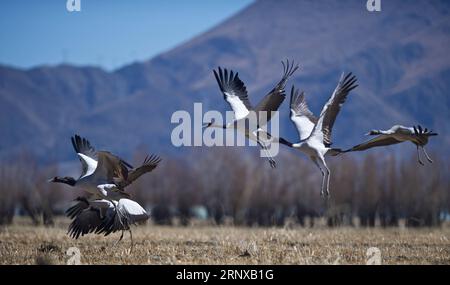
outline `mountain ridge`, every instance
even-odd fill
[[[171,114],[178,109],[192,110],[193,102],[204,102],[204,112],[208,108],[227,111],[211,71],[219,65],[237,71],[247,87],[251,100],[255,103],[265,95],[282,76],[281,60],[294,59],[301,67],[286,86],[289,91],[292,84],[305,91],[308,103],[316,115],[334,89],[342,71],[352,71],[358,78],[359,87],[353,92],[339,115],[333,133],[335,145],[346,147],[365,139],[363,134],[373,128],[387,128],[394,124],[414,125],[420,123],[438,132],[441,136],[431,144],[449,154],[450,128],[447,122],[450,100],[446,94],[450,87],[450,57],[446,54],[450,43],[450,4],[444,1],[418,1],[413,4],[402,1],[384,1],[382,13],[376,14],[365,11],[365,4],[355,0],[337,1],[263,1],[259,0],[252,4],[227,20],[186,42],[147,61],[133,63],[110,72],[94,66],[77,67],[69,65],[43,66],[25,70],[0,65],[0,122],[4,135],[0,142],[0,159],[14,157],[24,150],[32,151],[38,158],[49,161],[69,160],[72,153],[67,139],[75,132],[90,138],[96,145],[107,145],[111,150],[128,155],[137,147],[144,144],[152,151],[175,154],[181,150],[170,146]],[[281,134],[291,138],[297,137],[288,119],[288,105],[285,101],[280,110]]]

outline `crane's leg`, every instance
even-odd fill
[[[423,152],[425,155],[427,160],[431,163],[433,163],[433,160],[430,158],[425,150],[425,149],[423,146],[421,147]]]
[[[272,168],[276,168],[276,163],[269,151],[265,142],[264,139],[270,143],[272,140],[271,135],[266,132],[262,130],[257,130],[257,131],[250,133],[253,135],[248,138],[254,137],[253,138],[258,144],[264,152],[269,161],[270,165]]]
[[[316,157],[311,156],[310,159],[311,157],[311,159],[314,163],[319,169],[321,172],[323,176],[324,174],[324,173],[321,167],[317,161]]]
[[[130,238],[131,242],[130,253],[131,254],[133,247],[134,243],[133,245],[133,240],[131,228],[129,228]]]
[[[122,240],[124,235],[124,232],[123,229],[120,237],[119,240],[115,243],[113,247],[114,247]]]
[[[98,211],[99,216],[101,220],[105,220],[104,219],[106,216],[106,209],[94,209]]]
[[[268,158],[270,165],[272,168],[276,168],[276,163],[275,161],[267,149],[267,146],[262,142],[258,139],[257,138],[257,142],[258,144],[265,153],[267,158]]]
[[[109,198],[104,198],[112,204],[114,208],[114,212],[117,213],[117,207],[113,200]],[[119,217],[120,219],[120,214]]]
[[[417,153],[418,163],[422,165],[423,167],[424,163],[421,161],[420,157],[419,148],[418,144],[416,147],[417,147]]]
[[[322,174],[322,180],[321,191],[320,193],[322,197],[324,193],[325,178],[325,174],[320,164],[318,163],[317,158],[317,157],[312,156],[310,157],[311,159],[317,167],[318,167]]]
[[[323,156],[319,156],[318,161],[321,165],[324,170],[324,181],[326,181],[325,188],[326,186],[325,191],[322,192],[322,197],[324,193],[325,195],[328,199],[330,195],[329,192],[330,172],[330,171],[327,165]]]

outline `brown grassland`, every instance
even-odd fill
[[[339,228],[330,229],[324,227],[314,228],[258,228],[203,226],[177,227],[146,225],[133,227],[134,248],[129,254],[130,240],[128,232],[120,243],[114,246],[120,235],[119,233],[106,237],[91,234],[74,240],[66,235],[67,221],[59,221],[54,228],[17,223],[0,229],[0,264],[66,264],[70,257],[66,251],[71,247],[77,247],[80,251],[80,263],[85,264],[366,264],[368,259],[367,250],[372,247],[376,247],[380,250],[381,264],[450,264],[450,227],[418,229],[398,228],[387,229]]]

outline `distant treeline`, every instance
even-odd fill
[[[285,226],[288,221],[311,227],[318,217],[326,219],[328,226],[355,226],[355,220],[359,221],[358,226],[372,227],[377,223],[384,227],[397,226],[401,220],[409,227],[428,226],[440,226],[444,220],[449,218],[450,202],[450,190],[449,162],[434,155],[435,163],[422,166],[417,163],[415,153],[411,152],[407,159],[397,160],[394,156],[369,153],[349,154],[329,159],[331,168],[330,199],[320,198],[321,173],[311,162],[292,151],[284,151],[276,158],[278,165],[276,169],[271,169],[265,158],[259,158],[256,152],[225,148],[210,148],[195,152],[183,158],[163,157],[162,163],[151,173],[143,176],[127,189],[133,198],[151,211],[153,223],[173,225],[174,219],[187,226],[193,219],[204,219],[211,223],[218,224],[230,223],[241,226]],[[25,155],[13,165],[9,163],[0,165],[0,224],[12,223],[14,215],[28,215],[35,224],[53,224],[54,216],[63,214],[71,199],[84,194],[65,185],[47,183],[48,179],[56,175],[58,169],[54,166],[39,167],[31,156]],[[137,150],[133,163],[138,165],[145,155]]]

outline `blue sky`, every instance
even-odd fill
[[[63,62],[78,65],[99,65],[108,70],[114,69],[134,61],[146,60],[183,42],[209,29],[253,2],[252,0],[226,0],[222,1],[200,0],[135,0],[131,1],[119,0],[81,0],[81,12],[67,12],[66,7],[66,0],[41,0],[37,1],[13,0],[3,0],[0,4],[0,63],[25,68],[46,64],[55,65]]]

